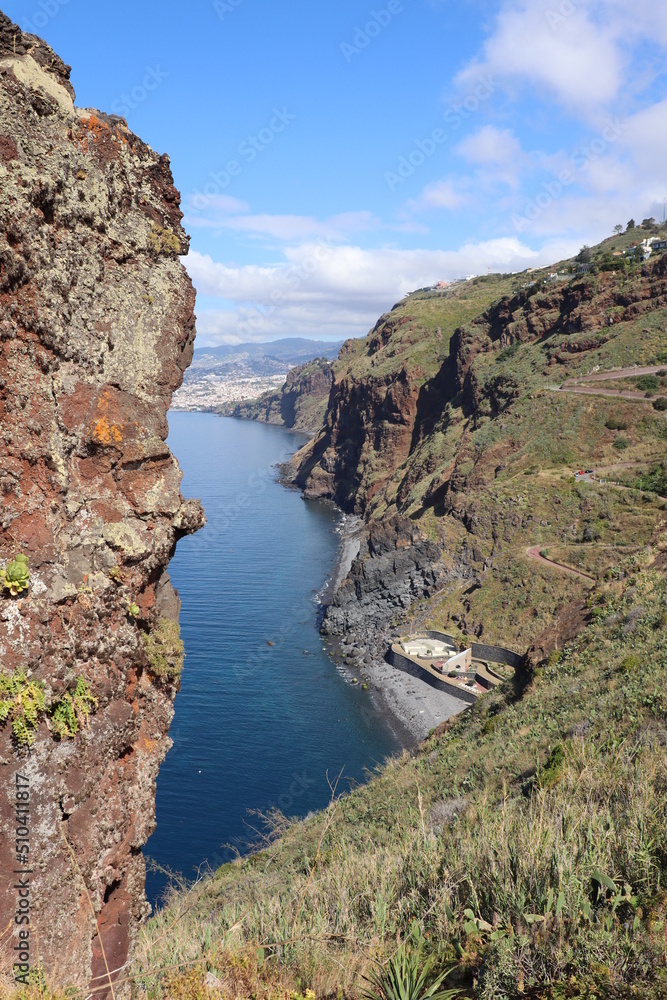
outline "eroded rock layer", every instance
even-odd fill
[[[43,693],[44,705],[29,731],[32,747],[18,742],[11,724],[22,710],[18,701],[0,730],[0,823],[6,835],[0,849],[0,925],[13,925],[19,897],[9,874],[16,868],[16,774],[29,780],[30,965],[40,962],[60,983],[100,986],[110,973],[119,980],[147,906],[144,894],[145,868],[140,850],[154,827],[155,778],[168,747],[179,656],[177,632],[164,626],[178,617],[178,601],[165,572],[178,538],[204,523],[200,504],[181,498],[179,469],[167,446],[167,409],[193,354],[195,293],[179,258],[189,247],[167,156],[158,156],[117,118],[74,107],[68,69],[41,40],[25,34],[0,13],[0,566],[22,552],[29,558],[30,588],[13,597],[7,586],[0,593],[0,671],[7,682],[24,668]],[[53,706],[78,706],[77,685],[97,700],[59,739]],[[10,966],[18,928],[1,939]],[[172,636],[172,644],[155,644],[155,636]]]

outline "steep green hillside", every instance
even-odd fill
[[[568,607],[559,631],[544,637],[515,686],[496,691],[428,741],[416,757],[404,755],[367,786],[332,804],[327,812],[287,828],[278,823],[264,850],[249,860],[228,866],[174,900],[148,927],[145,954],[134,982],[150,996],[203,996],[201,971],[175,974],[174,968],[211,970],[229,995],[270,997],[311,988],[319,996],[357,994],[360,974],[391,953],[416,925],[422,929],[427,951],[456,962],[465,995],[483,998],[518,997],[664,996],[667,840],[664,807],[667,784],[667,698],[664,687],[667,653],[666,535],[662,534],[638,555],[618,566],[625,579],[599,586],[586,605]]]
[[[545,272],[478,278],[440,293],[415,293],[382,318],[366,340],[348,342],[334,368],[334,383],[324,428],[297,457],[295,477],[311,496],[328,496],[371,519],[408,516],[439,546],[450,576],[444,589],[397,619],[443,626],[463,638],[479,635],[527,652],[516,677],[433,734],[416,755],[404,754],[364,787],[341,799],[334,787],[330,809],[297,824],[270,817],[263,850],[178,893],[150,923],[133,980],[137,996],[203,997],[360,996],[364,976],[385,963],[407,939],[441,968],[456,965],[448,980],[470,998],[667,997],[667,826],[664,821],[667,790],[667,503],[664,498],[667,422],[659,401],[667,363],[667,255],[639,264],[611,258],[612,240],[593,251],[593,272],[544,283]],[[637,365],[657,368],[638,398],[592,394],[591,373]],[[575,480],[578,470],[596,469],[598,480]],[[614,239],[625,247],[646,234],[639,232]],[[538,553],[575,571],[570,574],[535,557]]]
[[[536,633],[554,622],[564,601],[587,592],[587,581],[554,573],[526,555],[530,547],[548,548],[551,557],[599,578],[614,571],[619,554],[647,544],[663,502],[656,493],[641,495],[598,483],[575,483],[574,471],[595,468],[603,479],[633,486],[660,482],[667,443],[665,412],[654,407],[655,394],[635,399],[558,390],[564,382],[601,370],[660,363],[667,348],[667,253],[642,264],[617,264],[623,270],[572,275],[576,261],[562,263],[558,281],[542,281],[549,271],[479,278],[440,293],[414,293],[381,319],[366,340],[348,342],[335,366],[330,408],[323,431],[295,457],[295,480],[311,496],[329,497],[369,518],[383,518],[398,512],[414,520],[442,549],[452,586],[426,610],[432,624],[445,624],[464,635],[485,636],[525,650]],[[604,263],[610,246],[603,244],[592,258]],[[460,326],[461,317],[477,308],[480,313]]]

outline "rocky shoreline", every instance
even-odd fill
[[[389,664],[384,656],[397,633],[391,622],[418,597],[431,595],[442,581],[443,573],[437,548],[402,518],[393,519],[386,525],[365,526],[359,516],[343,514],[339,557],[331,577],[320,595],[324,607],[321,631],[327,641],[329,653],[351,682],[367,685],[375,711],[384,716],[402,747],[410,749],[427,737],[430,731],[467,707],[464,702]]]

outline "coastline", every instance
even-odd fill
[[[426,738],[430,731],[468,707],[464,702],[395,667],[387,662],[384,655],[394,637],[387,628],[373,630],[371,635],[350,633],[340,640],[324,635],[329,655],[350,683],[367,684],[374,712],[382,716],[389,725],[402,749],[412,749]],[[361,533],[365,524],[360,517],[341,512],[339,555],[331,575],[318,596],[324,613],[333,599],[337,589],[346,577],[359,551]]]

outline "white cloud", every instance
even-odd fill
[[[520,142],[509,129],[500,129],[490,125],[486,125],[477,132],[463,140],[457,147],[457,151],[471,163],[505,165],[515,163],[524,158]]]
[[[227,230],[245,233],[254,238],[267,238],[284,242],[304,241],[310,239],[342,239],[351,234],[375,228],[378,224],[370,211],[345,212],[320,220],[315,217],[293,214],[250,214],[248,204],[237,199],[222,195],[207,196],[197,195],[186,199],[187,210],[184,220],[185,227]]]
[[[340,339],[365,335],[380,315],[408,292],[439,280],[492,271],[513,271],[556,261],[578,249],[577,241],[554,241],[535,251],[515,236],[464,245],[456,251],[379,249],[365,250],[359,247],[312,243],[285,249],[282,262],[267,267],[226,265],[215,261],[209,256],[194,252],[184,261],[200,294],[222,300],[220,309],[208,308],[199,312],[198,327],[201,339],[208,344],[272,339],[282,336],[308,336]]]
[[[467,179],[463,178],[455,179],[444,179],[428,185],[424,188],[417,198],[408,200],[406,207],[409,212],[420,212],[426,210],[437,209],[454,210],[467,203],[469,197],[464,188],[468,187]]]
[[[472,164],[478,165],[477,180],[486,189],[492,189],[499,181],[514,189],[518,187],[521,173],[525,164],[530,162],[523,150],[519,141],[510,129],[500,129],[491,125],[487,125],[465,139],[456,147],[456,151]]]
[[[458,75],[457,82],[464,88],[485,72],[506,81],[516,80],[543,86],[570,108],[593,109],[606,105],[616,97],[623,83],[624,59],[614,31],[607,18],[595,24],[581,1],[571,0],[569,7],[552,0],[507,0],[498,16],[495,31],[484,44],[482,55]],[[574,12],[567,16],[559,15],[559,7]]]

